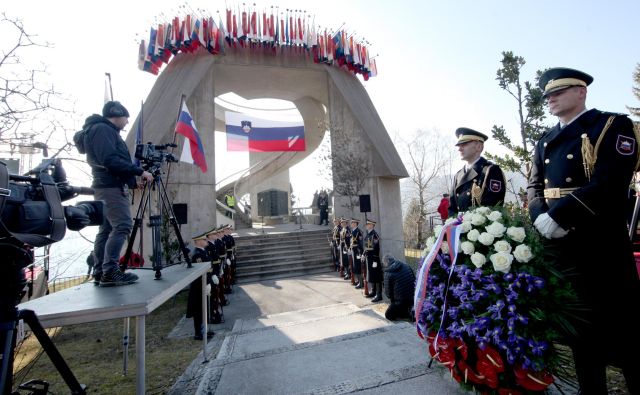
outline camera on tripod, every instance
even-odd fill
[[[148,171],[153,174],[159,169],[163,162],[178,162],[178,159],[172,154],[165,151],[170,147],[176,148],[177,144],[168,143],[166,144],[154,144],[150,142],[144,144],[136,144],[135,158],[141,161],[141,164],[144,170]]]
[[[16,175],[8,175],[5,181],[0,181],[0,194],[3,198],[0,206],[1,214],[0,239],[16,239],[23,243],[36,247],[47,245],[61,240],[64,236],[67,227],[71,230],[78,230],[90,225],[100,225],[103,220],[103,205],[101,201],[82,201],[73,206],[62,206],[61,202],[75,197],[81,194],[93,194],[92,188],[76,187],[69,184],[60,159],[47,159],[24,176]],[[0,162],[0,166],[6,171],[4,163]]]

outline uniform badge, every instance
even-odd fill
[[[502,182],[498,180],[489,179],[489,189],[493,192],[500,192],[502,187]]]
[[[636,142],[634,138],[622,135],[618,135],[616,146],[616,150],[622,155],[631,155],[635,153],[635,144]]]

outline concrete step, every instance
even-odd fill
[[[294,238],[283,240],[271,240],[258,243],[244,244],[236,243],[237,250],[250,251],[260,250],[266,248],[272,248],[282,246],[293,246],[316,245],[320,245],[320,244],[328,246],[330,242],[324,238],[320,237],[318,238]]]
[[[243,266],[252,266],[280,262],[288,262],[301,260],[322,258],[324,259],[331,260],[330,252],[325,249],[315,249],[311,250],[297,250],[289,252],[284,252],[276,254],[262,255],[255,255],[250,258],[238,255],[236,258],[238,263],[238,267]]]
[[[276,327],[289,326],[293,324],[313,321],[315,320],[333,317],[345,316],[361,310],[356,305],[349,303],[338,303],[323,306],[285,312],[276,314],[271,314],[249,319],[237,319],[232,330],[237,333],[242,332],[269,327]]]
[[[264,246],[241,246],[236,249],[236,256],[245,258],[252,255],[265,254],[265,255],[282,253],[291,251],[293,249],[316,249],[323,248],[330,252],[329,244],[325,242],[309,242],[302,244],[295,244],[283,243]]]
[[[238,274],[236,280],[238,284],[244,284],[262,281],[302,276],[309,274],[319,274],[330,273],[331,269],[327,263],[323,263],[319,264],[316,264],[309,266],[281,269],[274,269],[266,271],[260,271]]]
[[[235,238],[236,244],[240,245],[259,244],[263,244],[273,242],[285,241],[303,239],[322,239],[326,240],[327,235],[330,235],[330,232],[324,231],[306,231],[302,232],[294,232],[278,234],[273,234],[253,236],[244,236]]]
[[[315,258],[301,259],[289,261],[276,261],[269,263],[259,264],[255,264],[248,266],[242,265],[238,265],[236,269],[237,276],[240,276],[249,273],[263,272],[278,269],[284,269],[293,270],[309,266],[324,264],[328,269],[330,266],[330,261],[324,257],[317,257]]]

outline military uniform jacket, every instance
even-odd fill
[[[196,316],[201,316],[202,294],[201,278],[198,278],[192,282],[190,286],[188,295],[186,317],[189,318]],[[208,254],[206,250],[200,247],[196,247],[191,257],[191,261],[198,263],[208,261]],[[207,281],[208,283],[211,275],[207,274]]]
[[[353,274],[361,274],[361,258],[363,251],[363,234],[360,228],[356,226],[351,232],[351,242],[350,247],[352,251],[353,257]]]
[[[340,233],[340,245],[342,253],[346,253],[349,248],[350,248],[351,242],[351,230],[349,226],[343,227]]]
[[[366,257],[367,267],[367,281],[375,283],[381,283],[383,279],[382,263],[380,259],[380,253],[379,236],[373,228],[370,233],[368,231],[364,238],[364,252]],[[374,267],[374,263],[376,263],[376,267]]]
[[[340,240],[340,236],[342,228],[341,225],[335,225],[332,231],[332,241],[335,246],[339,245]]]
[[[235,242],[232,236],[230,235],[224,235],[222,239],[224,243],[226,249],[226,253],[228,258],[231,258],[233,250],[234,245],[235,247]]]
[[[584,317],[594,325],[580,331],[595,336],[605,333],[605,327],[616,328],[616,339],[627,343],[633,340],[638,345],[637,334],[619,332],[632,330],[631,317],[635,315],[626,310],[626,303],[636,303],[640,298],[640,287],[626,224],[628,213],[625,209],[628,190],[638,157],[638,142],[634,134],[632,122],[624,115],[605,113],[592,108],[563,129],[558,125],[546,132],[536,144],[528,187],[528,205],[532,221],[545,212],[564,229],[570,231],[566,237],[545,241],[548,247],[556,247],[560,255],[554,257],[560,268],[573,268],[577,276],[570,277],[578,295],[591,311]],[[616,116],[599,143],[596,161],[589,178],[585,173],[581,151],[583,136],[595,147],[611,115]],[[545,197],[545,188],[552,192],[554,188],[563,188],[564,196]],[[628,349],[630,344],[606,346],[607,352]]]
[[[504,176],[500,167],[482,157],[480,157],[476,163],[466,173],[463,168],[456,173],[454,180],[454,187],[450,195],[449,216],[455,216],[457,213],[469,210],[473,206],[472,201],[472,189],[475,184],[482,192],[480,202],[480,206],[493,206],[503,203],[506,191],[506,188]]]

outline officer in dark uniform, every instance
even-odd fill
[[[454,185],[450,198],[450,204],[448,210],[450,217],[474,207],[481,206],[493,206],[504,202],[506,188],[504,176],[500,167],[487,160],[481,156],[485,141],[489,138],[484,134],[468,128],[457,128],[456,133],[458,140],[456,144],[463,161],[467,162],[465,166],[455,174]]]
[[[189,318],[193,317],[194,331],[194,340],[202,340],[205,326],[203,325],[202,306],[202,282],[201,278],[198,278],[190,284],[188,296],[186,317]],[[191,261],[195,263],[208,262],[208,256],[205,247],[207,246],[206,235],[204,234],[200,234],[192,238],[195,245],[195,248],[191,257]],[[211,280],[211,273],[207,272],[207,283],[210,284]],[[210,338],[214,335],[214,331],[207,331],[207,337]]]
[[[367,298],[371,297],[373,298],[372,302],[377,302],[381,301],[383,297],[382,294],[383,272],[380,257],[380,238],[374,228],[377,222],[368,219],[366,223],[367,232],[364,238],[364,253],[367,266],[367,280],[371,285],[372,292],[366,295]]]
[[[363,280],[361,264],[361,259],[363,252],[363,234],[359,226],[359,219],[353,218],[351,220],[351,248],[353,264],[352,270],[353,274],[353,283],[356,289],[360,289],[363,288]]]
[[[634,132],[632,123],[626,115],[603,112],[595,109],[587,110],[585,104],[588,85],[593,81],[592,77],[580,71],[566,68],[552,68],[542,74],[539,84],[547,100],[550,113],[558,117],[559,123],[543,135],[535,148],[528,188],[528,206],[534,225],[545,238],[545,251],[553,251],[549,258],[554,260],[560,269],[568,269],[573,272],[569,279],[586,310],[576,312],[583,320],[574,322],[577,335],[569,338],[575,361],[576,371],[582,394],[607,394],[606,377],[606,365],[615,365],[622,369],[630,394],[640,394],[640,338],[634,321],[638,319],[638,303],[640,299],[640,285],[627,228],[625,206],[628,188],[638,161],[638,138]]]
[[[215,243],[218,238],[218,230],[215,228],[206,233],[208,244],[206,249],[212,266],[213,273],[218,279],[218,283],[216,287],[216,297],[222,311],[222,306],[228,305],[228,302],[224,295],[224,272],[222,264],[222,258],[219,253],[219,243]],[[221,316],[223,321],[223,310]]]
[[[225,225],[223,231],[223,235],[222,239],[225,245],[226,251],[226,256],[230,263],[229,268],[229,281],[230,285],[235,284],[236,262],[235,255],[235,241],[231,233],[233,229],[231,225]]]
[[[331,243],[334,271],[340,271],[340,233],[341,231],[340,220],[338,217],[334,217],[333,222],[334,222],[334,226],[332,230],[332,236]]]
[[[350,279],[350,272],[349,257],[350,249],[351,231],[347,223],[347,218],[341,218],[340,223],[341,228],[340,235],[340,251],[341,269],[340,273],[344,280]]]

